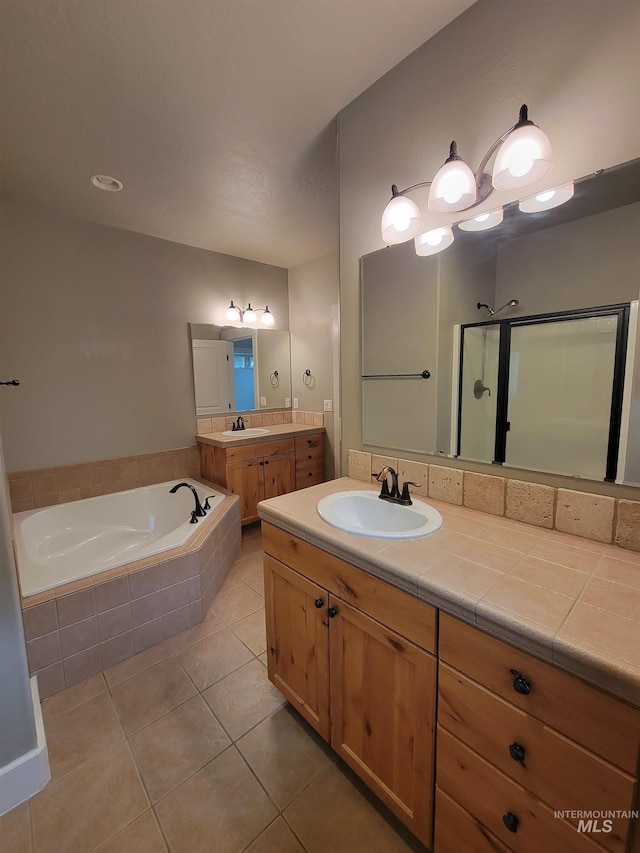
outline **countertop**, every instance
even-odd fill
[[[413,496],[414,502],[423,501],[438,509],[444,520],[439,531],[418,539],[390,540],[346,533],[324,522],[316,512],[317,501],[328,494],[349,489],[374,490],[374,486],[358,480],[342,478],[258,503],[260,518],[340,558],[493,635],[507,641],[635,705],[640,707],[640,553],[437,501]]]
[[[324,432],[324,427],[304,424],[287,423],[272,425],[264,428],[269,432],[254,436],[243,436],[243,431],[241,430],[231,436],[226,436],[221,432],[197,434],[195,441],[225,448],[248,444],[260,443],[274,439],[285,438]]]

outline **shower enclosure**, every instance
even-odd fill
[[[461,327],[457,455],[468,459],[600,480],[616,481],[630,305],[624,304],[527,317],[486,321]]]

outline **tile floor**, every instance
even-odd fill
[[[258,526],[244,532],[241,552],[204,622],[42,702],[52,779],[40,794],[0,818],[0,853],[280,853],[401,853],[425,850],[365,788],[295,712],[291,710],[267,679],[261,540]]]

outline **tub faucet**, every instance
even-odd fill
[[[194,523],[194,519],[198,517],[204,517],[206,513],[200,502],[196,489],[190,484],[182,481],[169,490],[171,494],[175,493],[182,487],[187,487],[192,491],[195,501],[195,509],[192,515],[192,523]]]
[[[385,466],[379,474],[375,475],[378,482],[382,483],[380,498],[398,504],[407,506],[412,505],[412,502],[409,490],[409,485],[418,486],[420,485],[411,481],[407,481],[403,484],[401,493],[398,484],[398,476],[394,469],[389,466]],[[390,491],[387,480],[387,475],[391,475],[392,483]]]

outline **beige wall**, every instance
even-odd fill
[[[325,474],[330,477],[334,472],[334,458],[339,451],[334,415],[338,402],[338,390],[334,382],[334,360],[333,343],[334,339],[332,311],[339,301],[338,273],[338,260],[336,254],[332,253],[289,270],[289,310],[291,331],[292,397],[298,399],[298,409],[311,412],[323,412],[323,400],[332,400],[334,411],[324,415],[327,438]],[[306,386],[301,377],[306,368],[311,371],[314,381],[311,387]]]
[[[287,270],[112,228],[60,218],[41,210],[4,202],[0,208],[0,243],[2,292],[0,302],[0,378],[19,378],[22,386],[4,390],[0,399],[0,422],[8,471],[48,467],[165,450],[194,444],[195,414],[188,322],[224,324],[224,312],[231,298],[238,304],[268,305],[276,318],[276,328],[289,328]]]
[[[391,182],[401,187],[432,177],[446,157],[451,138],[457,139],[459,152],[475,168],[489,145],[516,120],[520,104],[528,103],[531,117],[547,131],[555,151],[554,184],[635,158],[640,152],[640,128],[635,110],[628,107],[637,100],[639,8],[637,2],[601,0],[539,0],[533,4],[507,0],[480,0],[366,91],[339,115],[341,343],[343,464],[349,448],[362,447],[359,328],[359,258],[382,247],[379,218],[389,198]],[[426,210],[426,190],[413,197]],[[447,218],[431,215],[427,225],[442,224]],[[502,204],[514,200],[517,194],[500,193]],[[495,204],[495,194],[478,212]]]

